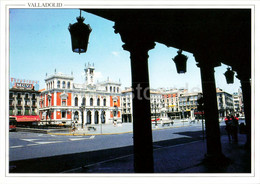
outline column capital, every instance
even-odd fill
[[[237,78],[241,81],[249,81],[251,78],[250,73],[244,70],[238,70],[236,71],[237,73],[236,78]]]
[[[221,66],[221,62],[217,61],[219,60],[213,56],[210,55],[209,52],[205,51],[204,50],[202,54],[202,52],[200,53],[196,53],[195,52],[194,57],[197,63],[197,66],[200,67],[204,66],[205,67],[214,67],[212,68],[216,67]]]
[[[115,33],[119,33],[121,37],[122,42],[124,42],[123,49],[128,51],[131,52],[147,52],[151,49],[153,49],[155,45],[153,35],[149,30],[145,29],[145,27],[143,25],[132,23],[115,22],[114,29],[115,29]]]

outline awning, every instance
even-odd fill
[[[40,121],[40,117],[37,115],[33,115],[29,116],[15,116],[17,120],[17,122],[33,122]]]
[[[194,112],[195,115],[201,115],[205,113],[200,111],[198,112]]]

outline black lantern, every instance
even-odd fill
[[[72,47],[72,51],[81,54],[79,53],[84,53],[88,50],[87,49],[88,44],[89,36],[92,30],[89,24],[87,25],[82,22],[86,19],[83,17],[81,17],[81,9],[80,12],[80,16],[76,18],[78,19],[76,20],[79,21],[73,24],[70,24],[68,29],[69,29],[71,36]]]
[[[234,82],[234,71],[232,71],[230,67],[228,67],[226,72],[224,74],[226,78],[227,84],[233,84]]]
[[[174,61],[176,65],[177,71],[179,74],[184,73],[186,73],[186,65],[188,57],[182,54],[182,50],[179,50],[177,53],[179,54],[173,58],[173,62]]]

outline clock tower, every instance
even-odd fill
[[[85,81],[86,85],[94,85],[94,72],[95,68],[94,67],[94,62],[92,67],[91,64],[89,64],[89,62],[87,67],[85,63],[85,70],[84,68],[85,72]]]

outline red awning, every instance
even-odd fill
[[[201,115],[205,113],[203,112],[199,112],[201,111],[197,112],[194,112],[195,115]]]
[[[33,122],[40,121],[40,117],[37,115],[33,115],[29,116],[15,116],[17,120],[17,122]]]
[[[158,121],[161,119],[159,118],[156,119]],[[150,121],[155,121],[155,119],[153,119]]]

